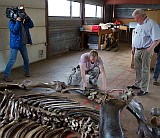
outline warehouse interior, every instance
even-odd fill
[[[160,25],[160,4],[159,0],[143,0],[139,1],[121,0],[55,0],[36,0],[32,1],[16,0],[0,0],[0,13],[1,17],[0,26],[0,85],[1,96],[0,101],[4,101],[7,96],[12,97],[10,93],[14,94],[15,99],[11,97],[11,104],[14,100],[16,101],[19,96],[22,100],[25,97],[34,98],[40,97],[40,93],[51,97],[49,99],[54,96],[65,97],[73,102],[77,102],[81,105],[89,109],[99,117],[100,117],[99,113],[101,104],[96,102],[82,94],[83,91],[79,90],[78,91],[70,90],[64,93],[51,89],[51,87],[42,87],[44,86],[34,87],[34,85],[40,82],[49,83],[56,81],[67,83],[68,78],[71,73],[72,69],[78,65],[80,56],[84,53],[89,52],[92,48],[92,46],[96,46],[96,49],[103,61],[107,79],[107,91],[115,90],[116,91],[128,91],[127,86],[133,84],[135,80],[135,73],[133,57],[131,53],[132,39],[132,32],[135,27],[135,21],[132,16],[132,12],[137,8],[141,8],[145,10],[148,17],[154,20]],[[23,61],[19,52],[16,62],[13,67],[11,75],[12,82],[7,83],[3,81],[3,72],[7,64],[10,54],[10,46],[9,35],[10,31],[8,27],[9,20],[5,15],[6,7],[16,7],[19,5],[24,5],[27,13],[32,19],[34,23],[34,28],[30,30],[33,43],[32,45],[27,45],[28,54],[30,63],[30,73],[31,77],[25,77],[23,71]],[[156,54],[154,54],[152,58],[151,65],[149,91],[148,95],[142,96],[133,96],[133,99],[142,104],[146,119],[146,123],[150,125],[152,117],[151,109],[156,108],[160,108],[159,95],[160,90],[159,89],[160,85],[153,85],[152,82],[154,66],[156,58]],[[56,125],[58,128],[56,134],[53,128],[51,130],[45,123],[41,122],[46,133],[47,133],[47,128],[50,135],[45,135],[46,138],[57,136],[64,138],[73,138],[98,137],[95,128],[93,127],[94,132],[85,128],[85,132],[73,128],[73,124],[64,130]],[[120,124],[125,138],[134,138],[138,137],[137,131],[138,127],[138,123],[135,115],[128,110],[127,105],[120,110]],[[93,34],[83,33],[83,29],[92,29],[92,25],[96,25],[117,22],[121,23],[114,26],[115,32],[113,35],[117,40],[117,49],[112,49],[106,50],[105,36],[108,36],[108,31],[102,32],[102,36],[94,32]],[[4,124],[5,115],[2,116],[2,109],[5,114],[9,114],[4,108],[6,107],[1,103],[0,124],[0,130],[5,133],[0,135],[2,137],[7,136],[17,137],[15,131],[9,132],[9,130],[13,130],[13,128],[10,121]],[[61,11],[68,6],[61,3],[69,3],[70,7],[69,6],[70,12],[66,15],[60,15],[58,16],[54,15],[54,9],[52,5],[56,5],[57,1],[63,6],[59,8]],[[23,131],[23,138],[31,136],[33,137],[44,136],[43,132],[40,126],[36,126],[29,132],[25,136]],[[91,17],[86,17],[85,13],[86,9],[85,4],[91,5],[96,7],[96,14]],[[74,14],[74,10],[70,6],[78,3],[79,7],[78,16]],[[96,45],[88,45],[89,42],[92,36],[96,36]],[[20,130],[22,138],[22,132],[25,128],[25,124],[19,124],[19,129],[18,127],[14,130]],[[30,83],[27,87],[31,87],[31,89],[27,90],[22,89],[22,83]],[[99,88],[102,85],[101,78],[101,74],[98,83]],[[36,107],[35,110],[43,112],[40,107]],[[8,92],[3,88],[9,88],[12,92]],[[63,132],[64,135],[58,135],[58,131]],[[98,8],[100,8],[101,14],[98,16]],[[92,123],[84,124],[89,127]],[[135,94],[139,91],[135,90],[133,91]],[[25,119],[30,116],[28,111],[28,117],[24,116]],[[33,121],[31,116],[29,120]],[[51,113],[47,111],[47,115]],[[56,116],[51,112],[52,116]],[[13,89],[9,87],[11,85]]]

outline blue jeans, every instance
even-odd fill
[[[19,50],[22,56],[24,63],[23,69],[25,73],[29,73],[29,63],[28,54],[26,46],[26,44],[22,45],[21,45],[19,49],[10,49],[10,58],[4,72],[4,76],[10,76],[11,71],[12,67],[16,61],[17,56],[18,52],[18,50]]]
[[[158,77],[159,77],[160,69],[160,50],[158,54],[157,52],[157,55],[156,62],[154,68],[154,72],[153,79],[157,81]]]

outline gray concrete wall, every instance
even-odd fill
[[[2,72],[4,70],[9,58],[10,51],[9,44],[9,30],[8,25],[9,19],[5,17],[5,15],[4,14],[7,7],[16,7],[19,5],[24,4],[27,14],[31,17],[34,23],[35,27],[31,29],[30,30],[33,43],[33,45],[27,45],[28,52],[29,56],[30,63],[45,59],[46,59],[46,48],[45,44],[46,40],[46,36],[45,17],[45,0],[20,0],[22,1],[16,0],[0,0],[0,18],[1,16],[0,23],[0,66],[0,72]],[[16,62],[13,67],[13,68],[18,67],[23,65],[23,61],[21,57],[20,53],[18,53],[17,61]],[[40,55],[41,51],[43,51],[43,55]]]

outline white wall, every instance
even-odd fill
[[[5,15],[4,14],[7,7],[16,7],[19,5],[24,4],[27,14],[30,16],[34,23],[35,27],[31,29],[30,30],[31,35],[33,43],[33,45],[27,45],[28,52],[30,63],[45,59],[46,59],[46,48],[45,44],[46,40],[46,36],[45,17],[45,0],[20,0],[22,1],[16,0],[0,0],[0,24],[0,72],[4,71],[5,68],[8,61],[10,52],[9,47],[9,32],[8,25],[9,19],[5,17]],[[14,64],[13,68],[18,67],[23,65],[23,61],[21,57],[20,53],[19,53],[15,64]],[[43,54],[41,57],[39,54],[41,50],[43,50]]]

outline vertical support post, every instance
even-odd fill
[[[103,23],[107,22],[106,21],[106,11],[105,0],[104,0],[103,9]]]
[[[49,54],[50,50],[49,38],[49,34],[48,21],[48,0],[45,0],[45,19],[46,33],[46,44],[45,44],[47,48],[46,51],[47,60],[50,56],[50,52]]]
[[[82,21],[82,25],[85,25],[85,0],[82,0],[82,4],[81,15]]]

